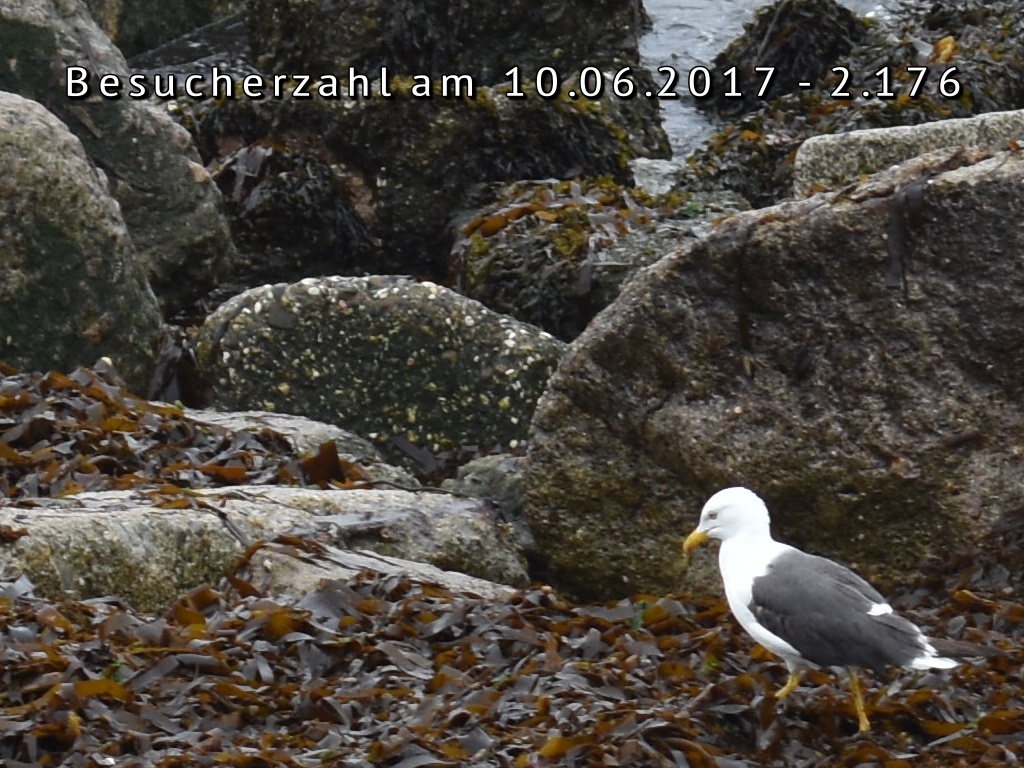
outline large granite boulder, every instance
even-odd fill
[[[119,203],[138,256],[142,259],[154,290],[165,309],[177,307],[202,294],[223,276],[237,257],[222,210],[220,194],[202,165],[187,131],[173,122],[164,110],[133,98],[104,99],[97,90],[97,77],[109,73],[126,79],[129,71],[123,57],[94,22],[81,1],[28,0],[24,2],[0,4],[0,88],[36,100],[57,115],[80,140],[90,160],[106,174],[113,195]],[[90,95],[78,99],[67,98],[68,67],[83,66],[89,74]]]
[[[527,469],[525,511],[553,582],[581,597],[596,598],[679,587],[679,539],[694,525],[705,498],[724,486],[742,484],[757,490],[769,502],[777,535],[822,554],[838,556],[867,574],[897,578],[948,549],[951,540],[971,542],[999,515],[1024,504],[1021,392],[1024,388],[1024,186],[1024,152],[958,149],[925,155],[843,191],[732,216],[707,236],[644,270],[572,346],[534,414]]]
[[[42,596],[83,598],[118,595],[140,610],[159,611],[180,594],[205,583],[216,583],[237,563],[250,544],[284,535],[287,548],[301,559],[305,548],[332,554],[332,560],[307,570],[285,558],[266,563],[262,556],[256,558],[275,590],[309,589],[316,579],[340,576],[329,565],[393,571],[395,557],[506,584],[525,585],[527,579],[522,556],[487,504],[477,499],[393,490],[325,490],[275,486],[243,486],[191,493],[192,506],[183,508],[158,490],[87,492],[59,499],[33,499],[31,511],[16,509],[4,513],[3,523],[13,527],[15,542],[0,549],[0,569],[27,574]],[[361,553],[351,561],[345,559],[346,551]],[[380,566],[373,565],[377,555],[384,559]]]
[[[110,195],[105,177],[92,166],[78,139],[57,118],[34,101],[0,91],[0,360],[24,369],[68,369],[95,363],[101,356],[110,356],[134,391],[140,391],[148,381],[152,359],[152,344],[159,326],[158,306],[128,235],[118,204]]]
[[[208,317],[197,339],[200,361],[211,381],[214,407],[234,410],[252,408],[301,414],[332,423],[370,437],[394,456],[394,441],[411,443],[434,453],[470,444],[488,448],[513,444],[524,439],[534,406],[566,346],[546,333],[490,310],[446,288],[397,277],[329,277],[251,289],[229,300]]]

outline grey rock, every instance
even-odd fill
[[[313,593],[329,582],[349,580],[367,571],[384,575],[399,575],[417,582],[440,586],[448,590],[488,599],[508,599],[516,590],[510,586],[485,580],[455,571],[445,570],[429,564],[387,556],[368,550],[345,550],[329,545],[319,545],[310,553],[297,558],[286,548],[278,548],[271,545],[259,558],[254,566],[255,576],[265,590],[275,595],[285,594],[300,597]]]
[[[900,579],[928,558],[946,555],[953,540],[968,545],[999,515],[1024,503],[1021,393],[1024,388],[1024,225],[1024,153],[948,150],[915,159],[846,191],[732,216],[707,236],[642,272],[572,346],[537,408],[530,436],[524,509],[553,583],[587,599],[675,589],[680,583],[679,545],[709,494],[728,485],[744,484],[765,496],[781,538],[858,567],[866,575]]]
[[[91,14],[103,30],[127,58],[157,47],[191,31],[240,10],[245,3],[241,0],[184,0],[180,2],[169,3],[158,0],[84,0]]]
[[[794,194],[804,196],[815,190],[837,188],[921,154],[944,148],[957,147],[988,147],[1005,150],[1011,141],[1024,142],[1024,110],[982,114],[977,117],[954,119],[911,126],[899,126],[816,136],[810,138],[801,145],[794,162]]]
[[[390,448],[392,439],[407,440],[434,453],[468,444],[506,446],[523,439],[536,402],[565,346],[544,332],[494,312],[443,287],[396,277],[326,277],[252,289],[229,300],[208,317],[196,341],[201,363],[211,379],[215,407],[228,410],[257,406],[262,409],[302,414],[342,426]]]
[[[177,307],[201,295],[218,282],[237,257],[222,210],[220,193],[201,164],[190,135],[170,119],[165,110],[132,98],[106,99],[99,95],[96,78],[103,74],[118,75],[126,87],[129,71],[122,55],[93,21],[81,0],[31,0],[0,4],[0,88],[39,101],[60,118],[79,139],[91,161],[105,173],[113,196],[117,199],[139,258],[143,259],[154,290],[164,307]],[[91,94],[83,99],[66,98],[67,67],[84,66],[90,74]]]
[[[535,541],[522,511],[525,457],[506,454],[497,454],[479,457],[457,468],[457,477],[443,481],[441,488],[460,494],[490,501],[496,506],[500,519],[508,523],[522,551],[529,553],[535,549]]]
[[[369,480],[391,484],[405,489],[419,487],[419,482],[410,473],[401,468],[385,463],[380,454],[371,442],[353,433],[335,426],[297,415],[264,411],[236,411],[222,412],[206,409],[201,410],[186,408],[185,413],[191,419],[199,423],[213,425],[234,431],[266,428],[279,433],[291,441],[299,455],[313,455],[325,443],[334,442],[340,458],[355,463]]]
[[[78,139],[61,122],[38,103],[0,91],[0,359],[21,369],[70,370],[80,365],[93,365],[101,356],[109,356],[130,385],[138,391],[146,383],[152,363],[152,342],[159,325],[158,305],[137,260],[117,203],[110,195],[101,175],[92,167]]]
[[[193,493],[196,509],[159,509],[141,493],[117,491],[86,493],[67,498],[35,500],[32,509],[5,508],[0,521],[29,532],[0,551],[0,573],[22,572],[30,578],[42,596],[83,598],[118,594],[140,610],[157,611],[184,591],[205,583],[217,583],[237,562],[245,548],[232,529],[248,541],[271,540],[280,535],[299,537],[329,551],[359,550],[365,560],[370,549],[383,557],[419,560],[448,571],[454,569],[498,582],[526,584],[522,557],[484,502],[441,494],[398,491],[326,491],[287,487],[232,487]],[[267,576],[281,588],[286,580],[279,567],[270,567]],[[325,571],[323,577],[340,577],[336,571]]]

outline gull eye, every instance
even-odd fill
[[[708,513],[708,518],[712,520],[716,520],[718,516],[718,511],[712,511]]]

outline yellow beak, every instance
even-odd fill
[[[684,539],[683,548],[684,552],[688,555],[696,548],[708,540],[708,535],[705,531],[695,530]]]

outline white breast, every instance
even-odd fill
[[[779,555],[793,548],[787,545],[768,539],[759,538],[753,541],[742,536],[736,536],[723,542],[719,551],[719,564],[727,599],[732,612],[743,628],[759,643],[785,660],[790,669],[809,666],[789,643],[764,628],[755,618],[749,607],[752,599],[752,586],[754,579],[766,574],[769,563]]]

